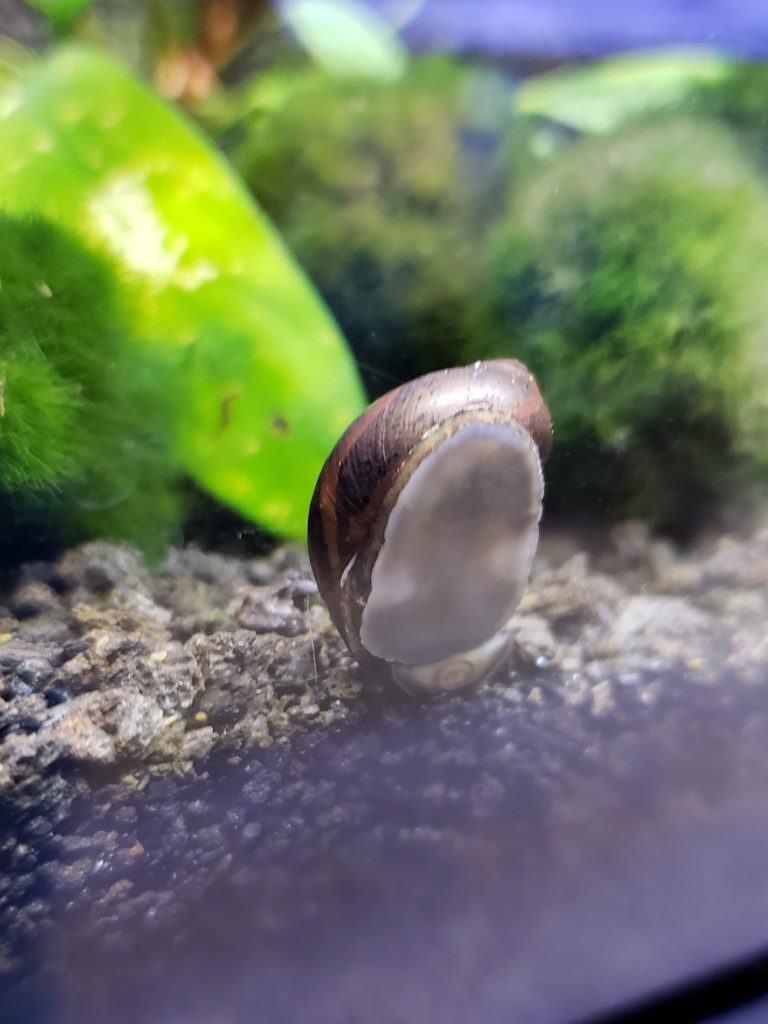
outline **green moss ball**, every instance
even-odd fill
[[[499,75],[444,59],[416,58],[400,80],[393,83],[331,77],[318,71],[294,71],[260,79],[254,92],[252,114],[243,135],[229,152],[256,197],[269,213],[330,306],[358,358],[369,391],[374,395],[417,373],[456,361],[464,344],[463,311],[478,282],[485,230],[497,217],[505,193],[512,128],[510,88]]]
[[[0,213],[0,487],[4,494],[0,512],[6,544],[23,529],[25,517],[64,541],[103,534],[133,540],[152,550],[163,543],[176,514],[169,449],[170,417],[162,369],[150,362],[147,351],[134,336],[122,290],[112,266],[73,237],[42,218],[25,219]]]
[[[664,528],[685,529],[722,501],[734,498],[766,471],[768,449],[768,196],[748,161],[725,129],[684,116],[637,123],[608,136],[579,142],[516,191],[507,218],[495,233],[487,263],[488,291],[474,317],[473,346],[468,355],[513,354],[524,360],[538,377],[555,422],[555,449],[548,473],[550,509],[571,514],[583,510],[646,516]]]

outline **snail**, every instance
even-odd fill
[[[375,401],[344,433],[322,468],[310,506],[308,532],[310,561],[319,590],[343,639],[364,670],[417,694],[441,693],[477,684],[495,668],[511,645],[510,621],[527,583],[537,545],[544,487],[541,463],[550,452],[552,433],[550,417],[533,375],[516,359],[497,359],[431,373],[396,388]]]

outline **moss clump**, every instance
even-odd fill
[[[768,166],[768,120],[765,113],[768,108],[768,65],[751,63],[734,63],[726,75],[714,82],[700,86],[682,105],[702,116],[717,118],[736,131],[744,145],[762,166],[764,173]]]
[[[469,354],[515,353],[537,374],[553,414],[556,442],[549,473],[550,509],[572,512],[581,508],[647,516],[664,528],[683,528],[724,498],[730,498],[768,462],[768,347],[768,197],[730,136],[716,126],[680,117],[634,124],[610,136],[578,143],[516,193],[509,217],[496,233],[489,262],[489,300],[475,321],[475,336],[494,339]]]
[[[0,213],[0,487],[4,493],[0,522],[6,544],[23,533],[27,521],[46,535],[68,540],[100,535],[130,539],[150,550],[161,548],[176,515],[168,446],[170,415],[164,379],[133,336],[113,267],[68,234],[42,219],[21,219]]]
[[[415,59],[400,81],[392,83],[332,78],[320,72],[297,71],[260,79],[254,93],[254,110],[243,138],[229,148],[232,159],[330,305],[357,357],[370,392],[378,393],[399,380],[455,360],[464,343],[463,310],[477,286],[485,228],[497,215],[504,196],[511,127],[509,89],[498,75],[442,59]]]

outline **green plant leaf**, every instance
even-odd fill
[[[342,76],[356,76],[390,81],[398,78],[405,68],[406,53],[393,28],[379,13],[357,0],[289,0],[281,6],[281,16],[300,42],[320,66],[330,73]]]
[[[671,50],[629,54],[589,65],[564,68],[529,78],[520,88],[516,97],[516,109],[521,113],[546,116],[576,129],[596,133],[610,131],[632,116],[676,105],[697,86],[719,80],[727,74],[730,66],[724,58],[711,51]]]
[[[36,210],[83,232],[119,260],[134,288],[140,331],[169,358],[168,396],[178,404],[178,453],[183,466],[206,490],[254,520],[287,536],[304,536],[307,505],[320,467],[342,429],[363,407],[363,395],[353,362],[334,323],[264,215],[255,206],[231,168],[190,125],[104,56],[80,47],[64,49],[29,71],[17,84],[0,93],[0,203],[14,211]]]

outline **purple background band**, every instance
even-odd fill
[[[500,54],[511,53],[566,57],[602,54],[628,49],[664,46],[700,46],[713,47],[746,57],[764,58],[768,53],[768,5],[762,0],[646,0],[640,3],[618,2],[614,0],[426,0],[405,31],[405,40],[417,47],[471,50]],[[388,3],[378,0],[377,7],[387,11]]]

